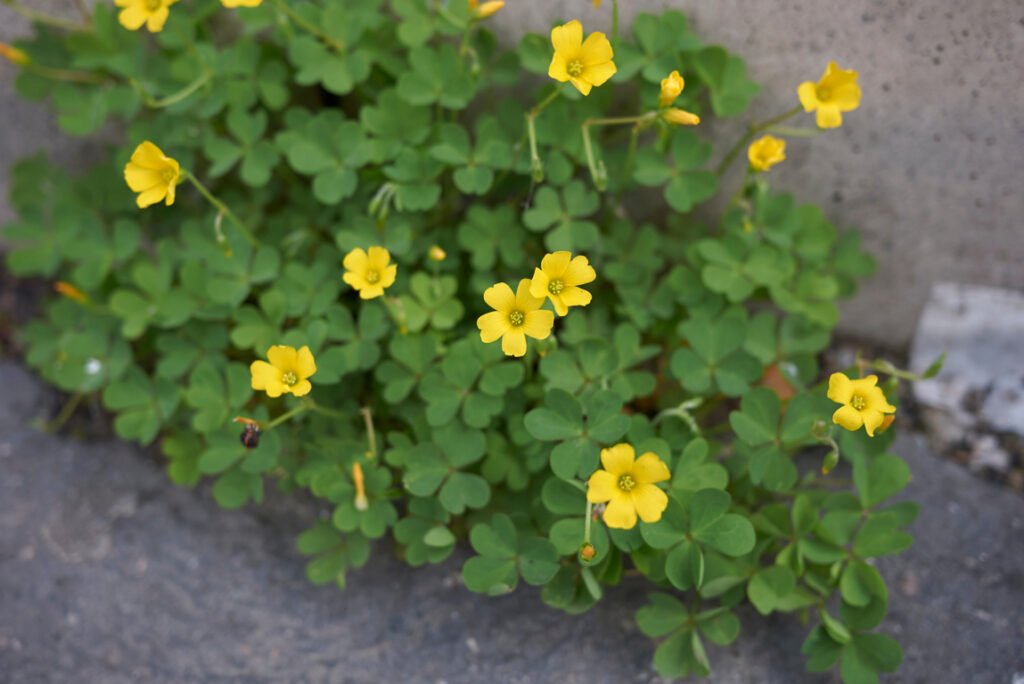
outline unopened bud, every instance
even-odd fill
[[[686,125],[692,126],[700,124],[700,118],[696,115],[678,108],[672,108],[665,111],[662,116],[669,123],[677,125]]]
[[[80,303],[86,303],[89,301],[89,297],[79,289],[73,285],[65,281],[59,281],[54,284],[53,289],[60,294],[67,298]]]
[[[447,256],[446,252],[438,245],[433,245],[429,250],[428,255],[430,259],[436,262],[440,262],[445,260]]]
[[[579,550],[579,556],[581,561],[589,563],[596,557],[597,553],[596,549],[591,543],[587,542],[587,543],[582,544]]]
[[[504,0],[491,0],[481,3],[477,0],[468,0],[469,9],[473,16],[478,19],[485,19],[491,16],[503,8],[505,4]]]
[[[22,66],[26,65],[31,61],[29,57],[25,52],[6,43],[0,43],[0,56],[17,65]]]
[[[353,480],[356,490],[356,494],[354,500],[354,506],[359,511],[366,511],[369,506],[365,491],[365,484],[363,471],[359,462],[352,465],[352,472]]]
[[[659,100],[659,107],[665,107],[672,104],[682,92],[685,86],[684,80],[676,69],[667,77],[661,81]]]

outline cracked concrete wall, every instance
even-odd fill
[[[843,309],[842,332],[891,347],[906,347],[932,282],[949,281],[1024,289],[1024,192],[1024,92],[1019,85],[1024,66],[1024,5],[1018,0],[988,0],[966,3],[949,0],[779,0],[757,3],[740,0],[622,0],[624,24],[636,13],[674,7],[686,13],[700,35],[746,57],[752,77],[765,86],[751,113],[761,119],[792,107],[798,82],[817,78],[829,58],[860,71],[864,97],[861,109],[849,115],[843,128],[814,139],[791,141],[787,162],[771,173],[777,186],[794,190],[801,200],[820,203],[838,226],[862,229],[866,246],[878,257],[879,271]],[[19,155],[43,148],[71,160],[86,158],[81,143],[60,136],[43,108],[18,102],[11,91],[11,67],[0,64],[0,108],[7,124],[0,128],[0,190],[6,190],[6,166]],[[558,18],[580,17],[588,30],[608,30],[611,0],[594,10],[590,0],[512,0],[493,20],[506,39],[515,41],[524,29],[544,31]],[[24,32],[26,26],[8,10],[0,8],[0,40]],[[70,5],[56,0],[29,0],[40,7]],[[724,141],[738,127],[723,127]],[[10,216],[0,200],[0,219]]]

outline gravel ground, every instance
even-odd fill
[[[632,614],[643,602],[647,587],[639,580],[614,589],[596,609],[584,616],[569,617],[543,605],[533,589],[523,589],[506,598],[490,599],[468,593],[457,578],[461,558],[427,570],[406,568],[382,544],[368,566],[351,574],[347,592],[308,584],[292,540],[314,514],[310,504],[278,497],[262,507],[235,512],[220,511],[205,490],[190,491],[172,486],[151,454],[116,441],[84,441],[39,433],[29,423],[54,411],[57,397],[17,364],[0,361],[0,366],[0,591],[0,681],[6,684],[248,682],[657,682],[650,661],[653,646],[632,624]],[[906,436],[895,445],[915,472],[908,495],[924,504],[914,532],[918,543],[904,556],[883,563],[893,593],[886,628],[903,643],[906,655],[901,672],[885,681],[1014,684],[1024,676],[1024,500],[1008,491],[977,479],[955,465],[932,456],[920,436]],[[838,678],[805,675],[799,649],[805,630],[790,616],[766,619],[747,613],[741,638],[732,648],[712,650],[713,682],[759,683],[828,682]]]

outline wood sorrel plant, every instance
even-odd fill
[[[839,233],[819,209],[769,188],[769,169],[785,159],[787,137],[800,146],[861,104],[856,73],[829,64],[820,82],[793,83],[793,110],[754,121],[713,168],[701,117],[741,115],[758,91],[739,56],[701,42],[679,12],[637,16],[630,36],[618,36],[613,2],[610,38],[570,21],[506,51],[485,25],[504,3],[460,0],[200,0],[100,3],[79,21],[57,20],[4,0],[36,21],[36,37],[0,51],[19,70],[18,93],[52,103],[62,129],[78,136],[112,130],[119,141],[81,178],[34,157],[15,166],[11,200],[20,217],[4,228],[13,273],[53,280],[59,294],[22,333],[30,365],[73,398],[100,396],[122,438],[161,445],[172,479],[187,486],[211,476],[215,500],[228,509],[262,500],[266,486],[311,492],[330,514],[297,540],[312,582],[345,584],[348,570],[366,563],[371,540],[391,536],[410,565],[442,562],[464,536],[476,553],[462,566],[466,587],[502,595],[523,582],[540,587],[544,601],[573,614],[586,611],[628,572],[644,575],[656,591],[636,614],[640,628],[659,642],[653,658],[660,673],[671,677],[711,671],[704,643],[729,644],[739,633],[735,607],[747,599],[759,613],[794,612],[813,625],[803,648],[813,672],[838,666],[845,682],[870,682],[899,667],[901,649],[879,628],[889,593],[873,559],[905,550],[917,506],[889,501],[910,479],[906,463],[888,452],[897,382],[914,377],[882,360],[865,360],[825,381],[816,360],[837,321],[836,303],[873,269],[854,232]],[[730,197],[717,220],[700,206],[720,192]],[[725,174],[742,154],[749,164],[739,186]],[[852,466],[852,487],[831,472],[841,456]],[[800,116],[805,128],[780,125]]]

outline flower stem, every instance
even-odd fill
[[[21,66],[27,71],[52,80],[82,83],[101,84],[107,82],[107,78],[99,74],[84,71],[61,69],[46,66],[30,62]]]
[[[543,164],[539,156],[536,139],[535,121],[539,114],[561,94],[561,90],[557,88],[528,112],[526,116],[527,124],[527,130],[529,141],[531,157],[531,171],[534,182],[539,183],[543,182],[544,178]]]
[[[641,130],[655,120],[658,112],[648,112],[644,114],[632,116],[593,118],[585,120],[581,126],[581,132],[589,170],[596,188],[603,193],[607,186],[607,170],[602,160],[596,160],[593,150],[593,146],[590,131],[590,127],[634,124],[634,129],[630,157],[627,165],[632,163],[632,155],[635,151],[636,144],[635,139]]]
[[[267,431],[271,430],[298,415],[299,415],[310,409],[310,405],[306,403],[303,403],[299,405],[279,416],[270,422],[261,427],[263,430]]]
[[[588,499],[586,506],[585,521],[583,543],[587,544],[591,543],[591,532],[593,504]]]
[[[371,408],[365,405],[360,411],[363,417],[367,434],[368,448],[367,456],[372,459],[376,459],[378,453],[374,426]]]
[[[57,17],[52,16],[25,6],[15,0],[3,0],[3,3],[22,16],[32,21],[58,28],[73,31],[87,31],[91,30],[91,24],[77,22]]]
[[[185,178],[219,211],[220,215],[225,216],[235,225],[247,240],[251,246],[255,247],[259,246],[259,242],[248,228],[234,213],[227,205],[214,195],[190,172],[183,171]]]
[[[274,0],[277,7],[295,24],[321,40],[337,52],[341,53],[345,52],[345,46],[340,42],[326,33],[313,23],[308,20],[288,5],[286,0]]]
[[[619,5],[618,0],[612,0],[612,12],[611,29],[612,41],[616,41],[618,37],[619,27]]]
[[[163,98],[155,98],[148,94],[138,82],[133,79],[130,82],[142,98],[144,103],[147,107],[156,109],[169,107],[182,101],[197,91],[203,86],[210,81],[213,74],[209,69],[204,68],[204,70],[197,78],[177,92]]]
[[[84,393],[80,392],[74,394],[64,405],[58,415],[52,420],[45,423],[41,428],[43,432],[52,433],[56,433],[64,426],[74,413],[85,397]]]
[[[750,143],[757,134],[800,113],[804,109],[799,104],[796,107],[777,116],[758,124],[751,125],[748,130],[733,146],[727,153],[716,168],[715,175],[721,177],[742,150],[745,147]]]

